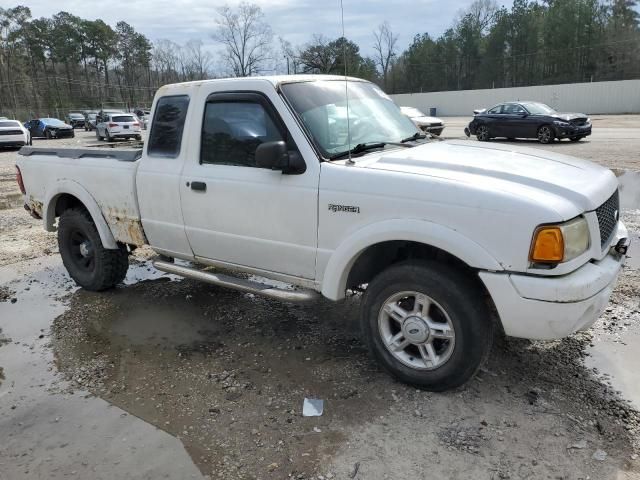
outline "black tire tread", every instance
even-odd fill
[[[110,249],[106,249],[99,240],[100,239],[98,231],[89,212],[84,208],[71,208],[63,212],[60,218],[58,232],[58,240],[61,253],[64,247],[62,244],[62,233],[67,222],[81,222],[85,223],[85,227],[92,231],[94,238],[99,239],[95,246],[97,258],[96,263],[102,267],[94,280],[89,284],[82,284],[81,286],[86,289],[92,291],[100,291],[108,289],[123,281],[129,268],[128,255],[125,246],[120,245],[118,250]],[[70,268],[63,255],[63,262],[68,271],[73,278]],[[74,278],[75,282],[80,284],[77,279]]]

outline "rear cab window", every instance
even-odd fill
[[[180,152],[185,120],[189,103],[189,99],[188,95],[176,95],[161,97],[157,102],[148,142],[147,154],[151,156],[176,158]]]

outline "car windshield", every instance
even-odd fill
[[[312,137],[325,158],[345,153],[359,144],[382,142],[397,142],[417,134],[417,128],[380,88],[368,82],[321,80],[323,81],[289,83],[282,85],[282,91]],[[348,113],[347,108],[346,86],[348,86]],[[347,117],[349,128],[349,136],[347,126]]]
[[[56,126],[62,126],[66,124],[60,120],[56,119],[48,118],[44,118],[40,120],[47,125]]]
[[[557,112],[554,109],[545,104],[539,103],[535,103],[523,103],[522,105],[532,114],[552,114]]]
[[[416,108],[412,107],[401,107],[401,112],[405,115],[411,118],[422,117],[426,116],[425,114]]]
[[[15,121],[0,121],[0,128],[7,127],[19,127],[21,126],[19,122]]]
[[[74,113],[70,113],[69,116],[70,118],[79,119],[83,118],[83,116],[82,114]]]
[[[134,122],[136,121],[133,116],[129,115],[122,115],[118,116],[112,116],[111,121],[116,122]]]

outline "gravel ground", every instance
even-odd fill
[[[112,476],[100,476],[87,469],[98,463],[87,449],[85,437],[72,435],[80,425],[95,423],[95,418],[79,412],[73,421],[57,421],[50,404],[84,397],[104,400],[120,413],[143,421],[130,428],[139,433],[148,424],[180,441],[204,476],[228,479],[416,479],[420,478],[483,479],[640,479],[640,419],[637,398],[627,394],[617,377],[597,363],[586,366],[601,343],[614,343],[635,352],[640,344],[623,345],[635,334],[640,338],[640,277],[635,256],[625,268],[608,309],[592,330],[555,342],[534,342],[499,338],[486,366],[464,388],[441,394],[419,391],[397,382],[378,369],[365,352],[357,325],[358,295],[337,304],[322,300],[307,306],[291,305],[159,274],[148,265],[149,249],[137,250],[126,285],[100,294],[75,289],[61,267],[53,234],[48,234],[21,209],[0,210],[0,346],[0,416],[0,434],[8,443],[0,444],[0,480],[61,475],[80,478],[159,478],[137,475],[149,461],[160,461],[163,455],[139,456],[151,439],[122,450],[133,434],[107,434],[105,421],[92,427],[99,438],[93,449],[110,456]],[[55,425],[57,434],[71,437],[64,449],[39,449],[26,433],[33,425]],[[634,140],[624,141],[615,164],[636,165],[640,160]],[[325,412],[321,417],[301,417],[304,397],[325,399]],[[640,210],[627,209],[622,213],[637,246],[640,229]],[[28,377],[21,383],[19,365],[36,365],[53,378]],[[578,148],[589,154],[601,147],[595,134],[589,143],[555,145],[563,150]],[[19,312],[27,302],[42,302],[32,326]],[[623,366],[637,385],[639,364],[633,359]],[[40,408],[33,407],[32,398],[40,387],[47,389]],[[120,458],[129,460],[130,477],[115,466]],[[632,125],[634,116],[612,119],[613,125]],[[52,457],[60,469],[48,468],[42,457]],[[0,153],[0,169],[10,163],[6,153]],[[100,410],[99,418],[111,419],[107,410]],[[170,459],[177,465],[184,461],[179,455]],[[167,443],[170,453],[180,448]]]

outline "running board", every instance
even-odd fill
[[[219,286],[268,297],[283,301],[294,302],[308,302],[316,299],[319,297],[318,293],[312,290],[287,290],[264,284],[223,274],[209,272],[192,268],[161,260],[157,260],[152,263],[155,268],[161,271]]]

